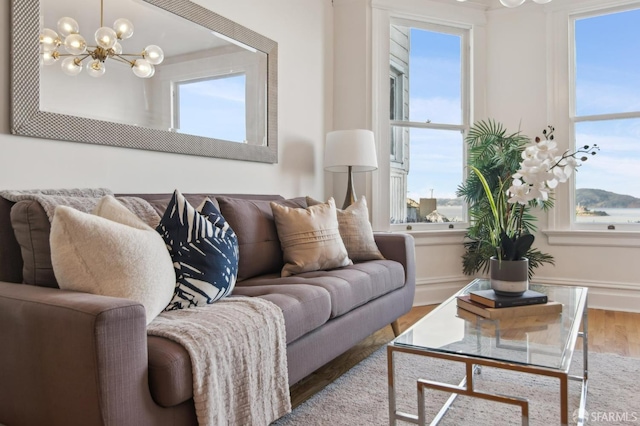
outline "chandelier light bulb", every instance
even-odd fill
[[[79,26],[77,22],[73,19],[69,17],[64,17],[59,19],[57,23],[58,32],[65,38],[71,34],[79,34]]]
[[[49,28],[44,28],[40,34],[39,39],[44,51],[52,51],[56,49],[61,43],[61,41],[57,33]]]
[[[516,7],[521,5],[526,1],[524,0],[500,0],[500,2],[503,6],[511,8]]]
[[[124,18],[120,18],[115,21],[113,26],[117,36],[117,38],[122,40],[130,38],[133,35],[134,29],[132,22]]]
[[[46,65],[50,65],[56,62],[59,58],[59,53],[56,51],[44,51],[42,54],[42,59],[44,64]]]
[[[82,71],[82,67],[80,63],[77,58],[71,57],[67,57],[62,61],[61,66],[64,73],[70,76],[76,76]]]
[[[150,64],[154,65],[158,65],[162,62],[164,58],[164,54],[162,50],[159,46],[155,45],[148,45],[142,53],[143,58],[147,60]]]
[[[137,76],[141,78],[148,78],[152,76],[154,72],[154,68],[152,64],[145,59],[136,59],[132,67],[133,73]]]
[[[71,34],[65,38],[64,42],[64,46],[67,52],[72,55],[79,55],[85,52],[87,47],[86,39],[79,34]]]
[[[87,63],[87,64],[86,68],[89,75],[93,77],[100,77],[105,74],[106,70],[104,64],[99,60],[95,59]]]
[[[112,48],[114,54],[118,55],[122,54],[122,47],[120,43],[118,42],[116,42]]]
[[[116,32],[112,29],[108,27],[101,27],[96,31],[95,35],[95,39],[97,44],[104,49],[111,49],[117,41],[117,37]]]

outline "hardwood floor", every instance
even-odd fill
[[[634,313],[589,309],[588,326],[589,352],[615,353],[624,356],[640,358],[640,313]],[[394,338],[391,325],[382,329],[358,343],[353,348],[291,387],[291,394],[292,404],[294,408],[335,380],[344,373]],[[415,307],[408,313],[399,319],[400,330],[404,331],[437,306],[435,305]],[[577,346],[582,346],[579,340]]]

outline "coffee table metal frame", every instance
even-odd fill
[[[459,394],[513,405],[520,406],[523,426],[529,425],[529,405],[526,399],[517,397],[481,392],[474,389],[474,374],[479,374],[483,366],[559,378],[560,394],[560,417],[562,425],[568,425],[568,381],[573,380],[581,382],[582,386],[577,425],[583,425],[588,387],[588,327],[587,288],[584,292],[575,312],[576,317],[581,315],[581,321],[574,321],[568,336],[570,348],[574,348],[578,337],[582,338],[583,362],[582,376],[568,374],[571,359],[568,360],[566,369],[556,369],[522,363],[508,362],[501,360],[485,358],[462,353],[445,352],[435,349],[396,344],[396,339],[387,345],[389,408],[389,425],[395,425],[398,420],[421,425],[426,425],[426,415],[424,406],[425,388],[452,393],[430,424],[437,426]],[[465,363],[465,376],[457,386],[452,384],[423,379],[417,380],[418,415],[399,412],[396,408],[394,355],[397,352],[413,354]],[[467,286],[439,306],[426,317],[441,309],[448,303],[455,303],[456,296],[464,293]],[[582,331],[579,330],[582,322]]]

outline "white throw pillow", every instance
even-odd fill
[[[94,210],[94,214],[87,214],[66,206],[60,206],[56,208],[51,226],[50,243],[53,270],[60,288],[102,295],[131,299],[144,305],[148,324],[166,307],[172,298],[175,285],[175,275],[171,258],[161,236],[113,197],[107,196],[102,198]]]

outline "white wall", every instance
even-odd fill
[[[172,192],[176,187],[184,192],[218,192],[277,193],[287,196],[310,195],[321,198],[324,194],[324,173],[322,169],[322,154],[325,131],[332,125],[327,121],[331,97],[327,95],[331,81],[326,70],[330,67],[332,54],[331,39],[332,18],[330,1],[272,0],[268,2],[249,0],[222,2],[207,0],[199,3],[222,15],[278,42],[279,76],[279,161],[277,165],[226,160],[14,136],[10,134],[9,88],[10,60],[10,1],[0,1],[0,27],[7,30],[0,33],[0,189],[13,189],[105,186],[117,192]]]

